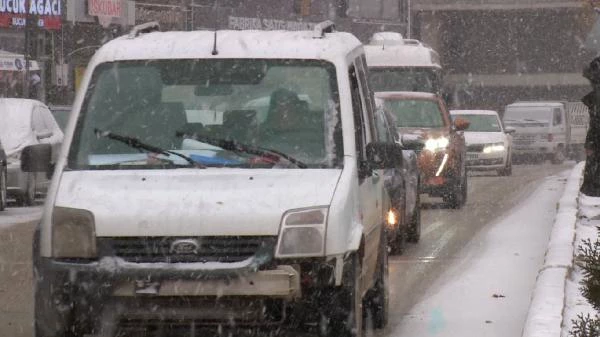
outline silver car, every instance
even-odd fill
[[[7,189],[8,197],[15,198],[18,205],[32,205],[35,200],[36,193],[45,191],[49,182],[48,173],[27,173],[22,171],[20,162],[21,152],[26,146],[43,143],[52,145],[52,155],[55,163],[63,138],[63,134],[47,106],[42,102],[30,99],[10,98],[2,98],[0,102],[0,139],[3,145],[7,160]]]

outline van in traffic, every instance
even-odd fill
[[[387,251],[385,227],[391,200],[384,187],[383,170],[402,161],[402,150],[397,144],[378,142],[374,120],[374,99],[367,81],[367,67],[362,45],[354,35],[334,31],[332,23],[318,24],[314,31],[223,31],[159,32],[157,23],[135,27],[130,34],[111,41],[98,50],[87,68],[67,126],[67,134],[34,243],[36,337],[62,335],[67,331],[77,336],[103,334],[157,326],[169,329],[211,327],[226,329],[280,325],[292,319],[315,325],[327,336],[354,336],[363,329],[363,317],[371,317],[375,327],[384,327],[388,316]],[[23,163],[31,170],[46,170],[48,163],[38,159],[49,149],[35,145]],[[251,102],[269,96],[265,117],[259,120]]]

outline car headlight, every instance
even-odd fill
[[[92,258],[97,256],[95,227],[93,214],[87,210],[61,207],[55,207],[53,211],[52,220],[52,255],[56,258]]]
[[[440,137],[438,138],[431,138],[426,140],[425,145],[425,149],[432,152],[437,152],[435,151],[443,150],[447,148],[449,144],[449,139],[446,137]]]
[[[483,152],[487,154],[497,152],[501,152],[505,150],[505,147],[503,143],[496,143],[492,144],[489,144],[484,147]]]
[[[324,253],[324,248],[325,230],[328,212],[328,207],[313,208],[289,211],[284,214],[281,226],[281,232],[279,236],[276,252],[276,257],[281,258],[304,257],[322,256]]]

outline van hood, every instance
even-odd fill
[[[84,209],[93,212],[97,237],[116,236],[200,236],[277,235],[284,212],[291,209],[329,205],[341,173],[341,169],[219,169],[107,171],[66,171],[62,173],[55,206]]]
[[[504,143],[506,139],[505,133],[500,132],[464,132],[466,145],[479,144],[502,143]]]

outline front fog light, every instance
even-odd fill
[[[97,256],[95,228],[93,214],[87,210],[61,207],[55,207],[53,211],[52,222],[52,247],[53,257],[58,258],[92,258]]]
[[[285,214],[282,220],[281,231],[276,252],[276,257],[298,257],[321,256],[324,254],[324,249],[325,227],[328,209],[327,207],[321,207],[319,208],[289,211]]]

